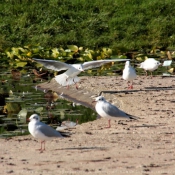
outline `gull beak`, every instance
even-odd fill
[[[30,122],[30,119],[28,118],[25,120],[28,122]]]
[[[92,103],[97,102],[95,100],[90,103]]]

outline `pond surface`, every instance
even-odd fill
[[[41,116],[41,120],[46,123],[51,125],[54,127],[58,126],[62,121],[68,120],[81,123],[91,121],[96,119],[97,114],[93,110],[78,104],[63,99],[55,93],[51,92],[44,93],[36,89],[35,86],[40,83],[49,80],[43,80],[45,79],[38,78],[33,74],[27,73],[32,71],[31,68],[25,68],[30,71],[25,71],[21,74],[18,72],[13,72],[1,69],[0,72],[0,78],[1,82],[0,87],[0,131],[0,136],[1,138],[14,136],[18,135],[22,135],[29,134],[27,126],[28,126],[27,117],[28,119],[32,113],[37,113]]]

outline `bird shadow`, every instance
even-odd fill
[[[144,125],[131,126],[129,127],[134,128],[149,127],[147,128],[154,127],[152,128],[157,127],[158,127],[158,125],[154,125],[142,124]]]
[[[144,87],[144,89],[131,90],[127,90],[115,91],[101,91],[99,94],[100,97],[102,94],[103,93],[111,93],[109,94],[118,93],[127,93],[125,94],[129,93],[138,92],[145,91],[143,92],[150,91],[156,91],[171,90],[175,90],[175,87],[170,86],[166,87],[160,87],[153,86],[149,87]]]
[[[107,150],[107,148],[103,147],[67,147],[69,148],[64,148],[54,149],[57,150]]]

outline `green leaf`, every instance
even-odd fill
[[[15,67],[23,67],[27,65],[27,62],[17,62]]]
[[[67,48],[74,52],[77,52],[78,51],[78,47],[75,45],[70,45],[66,46],[69,47]]]
[[[53,58],[57,58],[59,55],[60,54],[57,48],[53,48],[52,51],[52,56]]]

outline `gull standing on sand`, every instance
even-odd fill
[[[161,63],[153,58],[149,58],[147,59],[143,62],[141,63],[139,68],[143,68],[145,70],[146,74],[147,77],[147,71],[150,71],[151,73],[151,79],[152,77],[152,72],[155,70],[159,67],[160,64],[161,66]]]
[[[127,82],[128,86],[128,89],[133,89],[133,81],[136,77],[136,72],[134,68],[130,65],[130,61],[126,61],[124,70],[123,71],[123,76],[122,76],[124,80],[125,80],[129,81]],[[128,84],[131,83],[130,85]]]
[[[76,83],[80,81],[79,77],[77,75],[81,73],[82,71],[93,68],[102,66],[103,65],[107,63],[119,61],[127,61],[130,59],[117,59],[105,60],[101,60],[85,62],[81,64],[69,64],[62,62],[54,60],[49,60],[39,59],[33,58],[33,60],[34,60],[45,66],[46,68],[51,69],[57,71],[66,70],[65,72],[59,75],[55,76],[55,79],[60,85],[69,87],[69,85],[75,84],[77,89],[78,89],[78,87]]]
[[[36,114],[32,114],[34,115],[31,115],[29,119],[30,121],[28,125],[28,129],[31,135],[36,138],[41,140],[41,148],[38,150],[42,150],[41,151],[45,150],[45,142],[46,140],[50,140],[57,137],[62,137],[60,138],[64,137],[57,131],[51,127],[42,122],[40,122],[40,117]],[[42,145],[44,142],[44,148],[42,149]]]
[[[102,117],[106,118],[110,118],[108,120],[108,127],[106,128],[110,128],[111,127],[110,120],[112,118],[120,118],[133,119],[137,120],[139,118],[126,113],[123,111],[117,108],[117,107],[106,101],[104,97],[100,96],[99,96],[92,102],[96,102],[95,108],[97,113]]]

